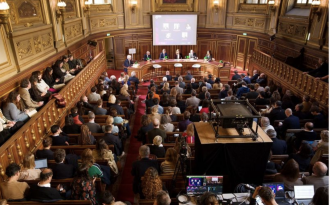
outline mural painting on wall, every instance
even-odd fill
[[[163,0],[163,3],[187,3],[187,0]]]
[[[23,2],[18,9],[19,16],[22,18],[33,17],[37,16],[37,13],[35,7],[29,2]]]

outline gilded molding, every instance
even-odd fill
[[[26,40],[24,40],[16,43],[17,51],[17,53],[19,57],[19,59],[23,59],[33,54],[32,49],[32,45],[30,39]]]

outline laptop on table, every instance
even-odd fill
[[[294,189],[295,199],[298,204],[299,205],[307,205],[311,202],[314,195],[314,185],[303,185],[299,186],[294,186]]]
[[[43,158],[45,159],[36,159],[35,162],[35,167],[36,169],[40,169],[47,168],[48,167],[47,158]]]
[[[285,199],[285,196],[284,183],[264,183],[263,186],[271,188],[275,195],[275,200],[277,204],[282,205],[287,205],[291,204]]]

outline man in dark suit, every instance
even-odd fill
[[[66,154],[64,149],[57,149],[54,153],[54,157],[56,164],[53,164],[51,167],[53,171],[53,178],[56,179],[61,179],[72,178],[74,174],[74,169],[73,165],[69,164],[64,164]]]
[[[86,95],[82,95],[84,96],[81,96],[80,100],[77,104],[77,107],[79,107],[78,103],[79,104],[82,104],[83,107],[87,109],[84,110],[86,110],[85,114],[88,114],[88,110],[89,111],[94,109],[94,106],[88,102],[88,99]]]
[[[167,81],[171,81],[172,80],[172,76],[170,75],[170,71],[166,71],[166,75],[165,76],[167,79]]]
[[[153,60],[151,58],[150,51],[147,51],[146,54],[145,54],[143,59],[146,61],[149,60]]]
[[[301,102],[300,104],[296,104],[295,108],[295,112],[292,114],[294,115],[300,119],[301,120],[305,119],[306,115],[303,111],[302,113],[303,108],[303,104]]]
[[[107,110],[103,108],[102,109],[103,102],[100,98],[97,102],[97,106],[94,107],[94,114],[97,115],[105,115],[107,114]]]
[[[319,78],[329,75],[329,65],[325,62],[325,58],[324,57],[320,57],[322,58],[319,58],[318,62],[320,66],[316,65],[315,64],[316,69],[312,69],[314,70],[308,72],[309,75],[311,75],[317,78]],[[304,72],[305,75],[307,72]]]
[[[131,72],[131,78],[130,76],[129,81],[131,81],[135,83],[135,88],[138,89],[138,85],[140,82],[138,78],[136,76],[136,72],[134,71]]]
[[[159,59],[162,60],[165,58],[165,55],[168,59],[168,56],[166,52],[166,48],[165,50],[164,48],[160,54]]]
[[[250,93],[249,91],[246,95],[246,99],[256,99],[259,95],[259,93],[255,91],[255,89],[254,85],[249,86],[250,88]]]
[[[255,83],[259,76],[258,71],[256,70],[253,71],[253,76],[250,78],[251,82],[251,83]]]
[[[53,173],[51,169],[45,168],[40,174],[40,181],[39,183],[32,186],[31,185],[30,194],[30,200],[33,201],[50,202],[55,201],[62,200],[61,192],[65,192],[65,190],[61,190],[61,185],[59,184],[56,188],[52,188],[50,184],[53,176]]]
[[[158,119],[156,118],[154,118],[153,123],[153,127],[155,127],[151,130],[147,132],[147,143],[152,143],[154,138],[154,137],[158,135],[162,137],[163,141],[163,144],[166,137],[166,132],[160,129],[159,127],[160,123]]]
[[[43,149],[41,150],[37,150],[36,153],[36,157],[37,159],[41,159],[46,158],[48,160],[54,160],[54,153],[50,148],[52,144],[52,139],[51,137],[47,137],[42,140]]]
[[[103,138],[105,142],[109,145],[114,145],[115,149],[115,152],[117,156],[121,156],[124,155],[122,142],[119,138],[118,136],[114,135],[111,133],[112,129],[112,125],[106,125],[105,128],[105,133]]]
[[[292,137],[293,135],[293,133],[286,133],[287,129],[300,129],[300,125],[299,118],[293,115],[292,114],[292,110],[289,108],[288,107],[285,111],[286,119],[284,119],[283,124],[281,121],[279,124],[281,131],[283,139],[286,139],[288,137]]]
[[[110,110],[113,108],[117,110],[117,114],[120,115],[124,115],[124,113],[123,109],[121,105],[121,100],[117,99],[116,98],[116,103],[115,104],[110,106]]]
[[[196,89],[195,90],[199,88],[199,83],[197,83],[195,82],[195,78],[193,78],[192,77],[191,82],[192,89]]]
[[[270,118],[271,125],[274,125],[274,121],[277,120],[284,120],[286,117],[285,112],[282,108],[282,102],[280,101],[276,101],[274,106],[274,110],[273,108],[272,111],[268,114],[269,120]]]
[[[312,141],[317,140],[317,135],[315,131],[313,130],[314,126],[312,122],[306,122],[304,128],[305,128],[304,130],[300,132],[295,134],[296,138],[294,144],[296,150],[299,150],[300,144],[301,146],[302,141]]]
[[[133,192],[136,194],[138,194],[141,189],[141,177],[144,176],[145,172],[149,167],[153,167],[159,171],[159,166],[157,161],[149,159],[150,152],[150,148],[146,145],[144,145],[139,148],[139,152],[140,160],[136,161],[132,164],[132,168],[131,173],[134,178],[133,183]]]
[[[262,86],[264,86],[266,83],[266,77],[264,73],[261,73],[259,77],[256,79],[256,83],[257,83]]]
[[[52,145],[57,146],[69,145],[69,137],[63,132],[62,132],[61,128],[57,125],[53,125],[51,128],[51,132],[54,134],[50,136],[52,139]]]
[[[240,97],[243,95],[241,94],[247,93],[251,90],[247,87],[247,85],[245,81],[242,82],[242,87],[239,88],[236,95],[237,95],[237,98],[240,99]]]
[[[93,112],[89,112],[88,115],[88,123],[85,123],[85,125],[87,125],[91,133],[102,133],[102,130],[100,125],[96,123],[95,123],[94,119],[95,121],[95,114]]]
[[[188,55],[190,59],[192,58],[197,59],[197,54],[193,52],[195,51],[191,50],[190,49],[190,53]]]
[[[147,95],[149,97],[145,100],[146,108],[153,107],[155,105],[153,100],[154,94],[152,91],[149,91]]]
[[[234,73],[234,75],[233,75],[231,80],[236,80],[242,77],[240,76],[242,75],[239,75],[237,70],[235,70]]]
[[[193,77],[191,74],[191,73],[188,69],[187,74],[185,77],[185,80],[190,81]]]
[[[321,113],[319,108],[317,107],[312,107],[310,111],[311,111],[311,113],[314,117],[313,119],[313,123],[315,128],[326,128],[329,126],[326,123],[326,121],[323,114]]]
[[[261,91],[258,96],[258,97],[255,102],[255,105],[269,105],[269,100],[265,99],[265,92],[263,91]]]
[[[128,73],[127,70],[127,68],[133,65],[133,62],[131,58],[131,55],[127,55],[127,58],[124,62],[124,72],[127,73]]]
[[[227,84],[225,84],[222,89],[222,90],[219,94],[219,99],[223,99],[228,96],[227,92],[230,90],[230,86]]]
[[[267,130],[267,135],[271,138],[273,142],[271,150],[273,155],[282,155],[287,153],[287,145],[285,141],[283,140],[281,140],[276,137],[277,135],[276,131],[272,129],[268,129],[270,130]]]

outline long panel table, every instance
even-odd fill
[[[185,75],[189,69],[193,74],[200,70],[204,74],[212,74],[220,77],[221,81],[227,82],[230,78],[230,67],[222,67],[223,65],[216,61],[209,62],[202,60],[191,60],[181,59],[179,60],[171,59],[168,60],[156,60],[148,62],[149,61],[140,61],[137,66],[133,66],[128,68],[128,74],[130,75],[132,71],[136,71],[136,77],[146,80],[155,77],[160,76],[164,76],[166,71],[170,71],[170,73],[173,77],[177,73]],[[183,67],[179,68],[175,68],[173,64],[181,63]],[[195,64],[200,64],[201,66],[199,69],[191,67]],[[154,64],[157,64],[161,66],[161,68],[155,69],[153,67]]]

